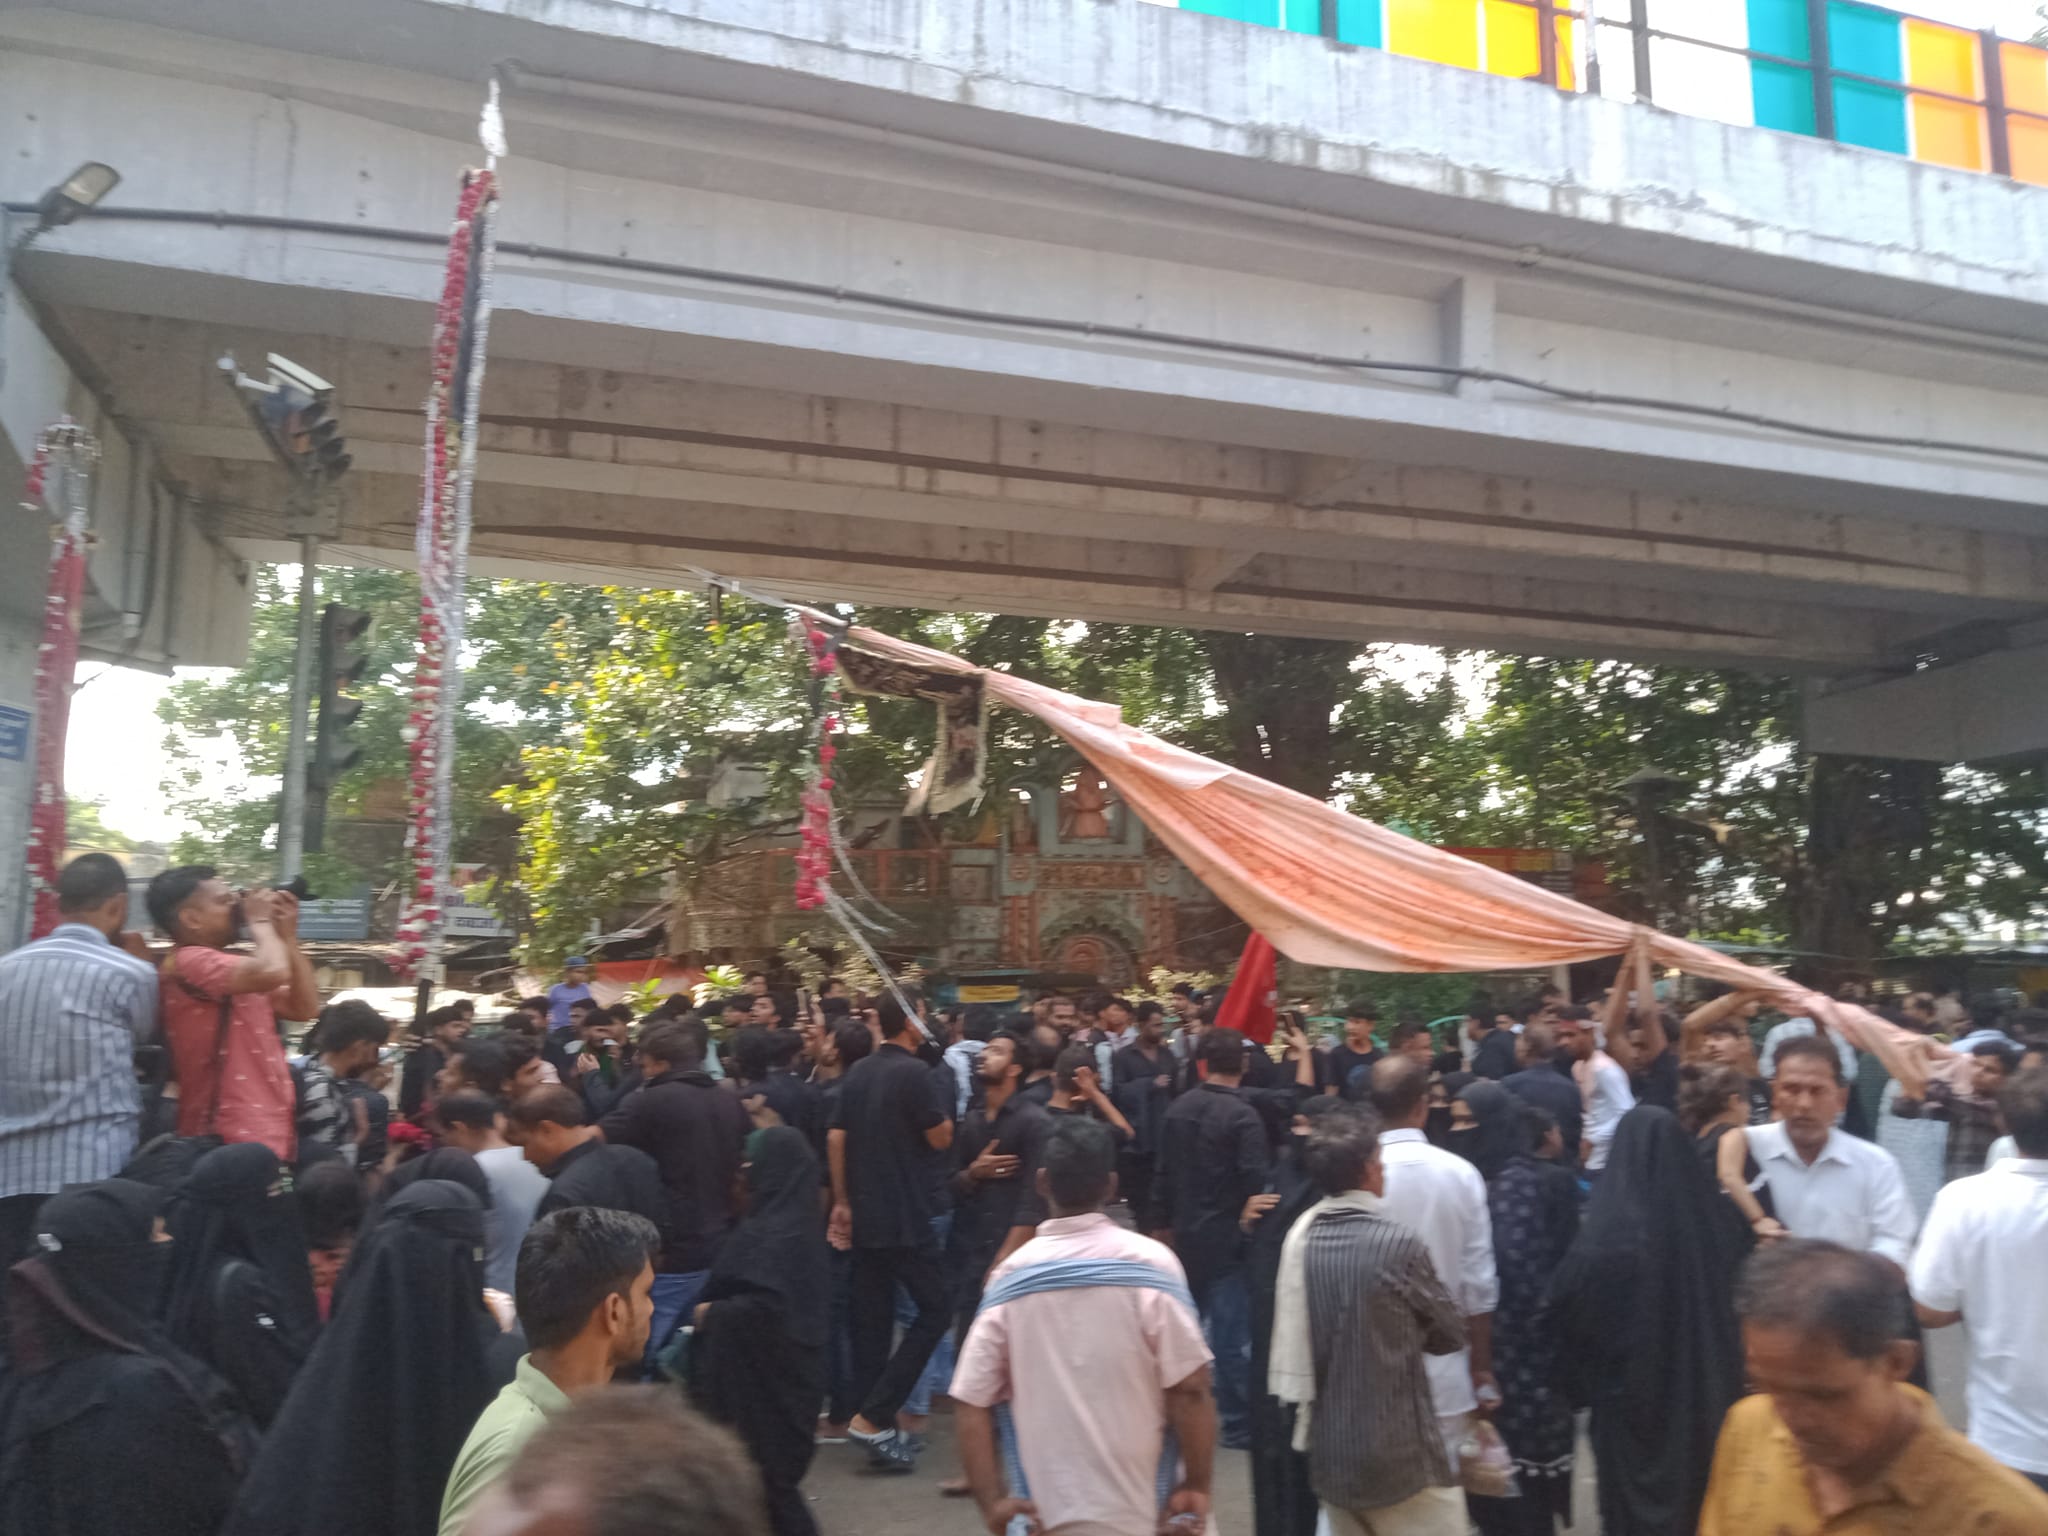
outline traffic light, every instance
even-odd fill
[[[332,384],[279,354],[267,355],[267,376],[261,380],[238,372],[231,356],[222,358],[221,365],[272,449],[300,483],[313,487],[336,481],[353,462],[334,412]]]
[[[321,614],[317,663],[318,701],[313,754],[308,768],[304,841],[304,851],[317,852],[323,848],[328,793],[340,777],[360,761],[363,749],[347,737],[362,709],[362,700],[348,692],[360,681],[369,660],[363,643],[372,619],[368,612],[328,603]]]

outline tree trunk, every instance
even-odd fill
[[[1211,632],[1201,637],[1224,716],[1232,766],[1321,800],[1329,797],[1337,771],[1337,744],[1332,718],[1352,682],[1351,666],[1359,647],[1342,642]]]
[[[1915,872],[1928,847],[1943,778],[1939,764],[1822,755],[1813,758],[1807,776],[1807,833],[1787,886],[1791,947],[1816,956],[1798,967],[1816,987],[1830,989],[1845,980],[1870,978],[1895,925],[1890,916],[1901,893],[1916,886]]]

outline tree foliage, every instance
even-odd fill
[[[1808,755],[1800,748],[1796,684],[1755,674],[1544,658],[1435,658],[1418,648],[906,610],[870,610],[862,622],[1085,697],[1117,701],[1127,720],[1197,751],[1439,844],[1557,848],[1610,862],[1625,911],[1694,933],[1766,936],[1858,968],[1888,945],[1943,936],[1959,921],[2033,916],[2048,865],[2042,826],[2048,791],[2041,767],[1972,769]],[[622,908],[716,878],[720,860],[792,827],[809,755],[807,677],[777,609],[686,593],[494,582],[474,588],[458,764],[458,842],[466,854],[518,872],[513,907],[535,958],[557,957]],[[268,869],[289,677],[294,598],[274,569],[259,572],[250,664],[228,677],[181,680],[163,707],[177,769],[173,799],[202,829],[176,851],[252,877]],[[362,817],[402,782],[416,594],[410,576],[378,570],[327,570],[321,595],[374,613],[359,735],[366,757],[333,794],[334,823]],[[835,775],[841,800],[897,797],[932,745],[933,711],[921,702],[850,699]],[[991,721],[991,789],[1058,781],[1076,757],[1036,719],[1000,711]],[[313,875],[328,883],[391,879],[396,861],[337,838]],[[202,758],[225,749],[269,780],[238,799],[213,792]],[[713,805],[705,794],[720,763],[744,763],[766,774],[759,797]],[[1651,768],[1675,781],[1663,798],[1645,802],[1622,786]]]

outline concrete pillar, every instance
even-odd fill
[[[12,948],[27,939],[31,912],[24,855],[33,782],[33,729],[20,729],[18,712],[33,715],[34,680],[40,627],[34,616],[0,611],[0,948]]]

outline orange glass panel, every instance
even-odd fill
[[[1976,171],[1988,169],[1987,115],[1983,108],[1917,95],[1910,97],[1911,155],[1919,161]]]
[[[1472,0],[1388,0],[1386,12],[1388,50],[1394,53],[1474,69],[1479,68],[1479,4]]]
[[[1516,4],[1509,0],[1484,0],[1485,34],[1485,69],[1498,75],[1535,80],[1541,78],[1538,17],[1533,6]]]
[[[1981,75],[1981,41],[1977,34],[1908,17],[1903,24],[1907,83],[1975,101],[1983,98]],[[1987,117],[1982,110],[1960,103],[1917,95],[1910,97],[1911,153],[1915,159],[1970,170],[1988,168]]]
[[[2005,104],[2011,109],[2048,115],[2048,51],[2013,42],[2001,44],[2001,68]]]
[[[2008,135],[2012,175],[2015,179],[2048,187],[2048,123],[2037,119],[2009,118]]]

